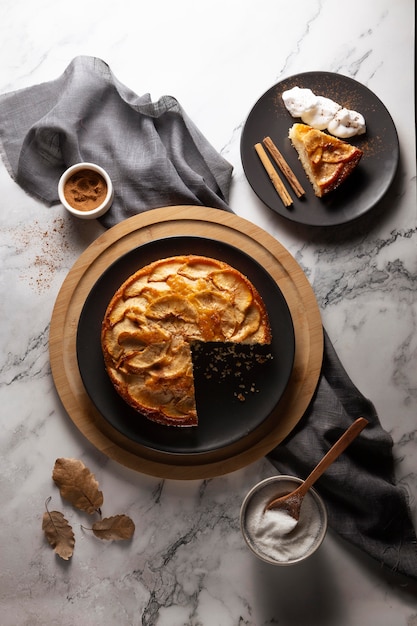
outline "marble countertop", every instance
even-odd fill
[[[230,205],[236,214],[251,221],[277,238],[299,262],[313,287],[327,332],[353,381],[375,405],[383,426],[393,436],[397,480],[409,495],[413,521],[417,527],[417,431],[416,178],[414,96],[414,3],[410,0],[351,0],[346,10],[331,0],[301,0],[293,5],[279,0],[195,3],[190,0],[141,4],[130,0],[91,2],[29,2],[15,0],[3,3],[0,24],[0,94],[59,77],[73,57],[83,54],[103,58],[120,81],[139,94],[149,92],[154,100],[165,94],[174,95],[213,146],[234,166]],[[135,472],[107,458],[86,440],[68,417],[55,390],[49,365],[48,340],[51,314],[60,286],[79,255],[104,231],[98,223],[71,219],[60,205],[49,208],[25,195],[0,163],[1,353],[0,521],[0,622],[2,626],[55,625],[237,626],[242,624],[293,626],[417,625],[417,585],[381,570],[379,565],[329,532],[318,553],[303,565],[280,569],[258,561],[248,550],[239,530],[239,509],[246,492],[259,481],[275,472],[264,458],[245,468],[214,479],[190,481],[163,480]],[[286,76],[313,70],[335,71],[362,82],[382,100],[395,122],[400,142],[400,164],[396,181],[380,205],[361,220],[335,229],[315,229],[293,223],[274,213],[255,196],[243,173],[239,148],[242,127],[253,104],[270,87]],[[56,457],[80,458],[95,474],[106,497],[108,514],[124,512],[134,519],[137,529],[131,542],[101,542],[80,528],[80,517],[62,502],[50,478]],[[53,508],[65,511],[76,532],[76,550],[70,563],[58,559],[47,544],[40,527],[45,502],[51,495]]]

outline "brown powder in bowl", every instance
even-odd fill
[[[68,203],[74,208],[81,211],[90,211],[101,205],[105,199],[107,194],[107,185],[105,180],[99,173],[89,169],[81,169],[72,174],[64,184],[64,195]]]

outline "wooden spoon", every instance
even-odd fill
[[[278,508],[283,509],[289,513],[294,519],[298,521],[300,514],[300,510],[303,498],[309,489],[324,472],[340,455],[359,434],[369,422],[365,418],[360,417],[349,427],[330,449],[305,480],[298,488],[288,494],[272,499],[265,507],[264,511]]]

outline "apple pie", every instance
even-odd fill
[[[219,342],[230,344],[269,344],[271,340],[270,324],[263,300],[248,278],[225,262],[198,255],[182,255],[155,261],[132,274],[114,294],[107,308],[102,324],[101,341],[106,370],[116,390],[127,403],[150,420],[167,425],[184,426],[196,426],[198,422],[195,394],[191,345],[196,342]]]
[[[316,196],[321,197],[339,187],[357,166],[363,154],[362,150],[338,138],[304,124],[296,123],[290,128],[289,135],[290,139],[297,152],[302,165],[313,187]]]

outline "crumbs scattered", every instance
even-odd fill
[[[14,229],[12,235],[17,245],[16,252],[20,255],[27,254],[28,258],[24,268],[21,268],[20,279],[27,281],[31,288],[39,292],[47,291],[50,287],[53,279],[62,266],[65,258],[65,252],[71,248],[68,239],[68,223],[63,218],[57,217],[47,227],[36,220],[24,226]],[[31,259],[29,255],[36,251],[35,256]]]
[[[208,353],[207,344],[197,343],[193,345],[193,350],[197,363],[201,369],[202,374],[206,380],[213,380],[220,384],[226,381],[233,394],[239,401],[244,402],[249,394],[259,393],[259,389],[252,376],[260,367],[274,358],[270,352],[262,353],[261,350],[266,346],[229,344],[210,345]]]

